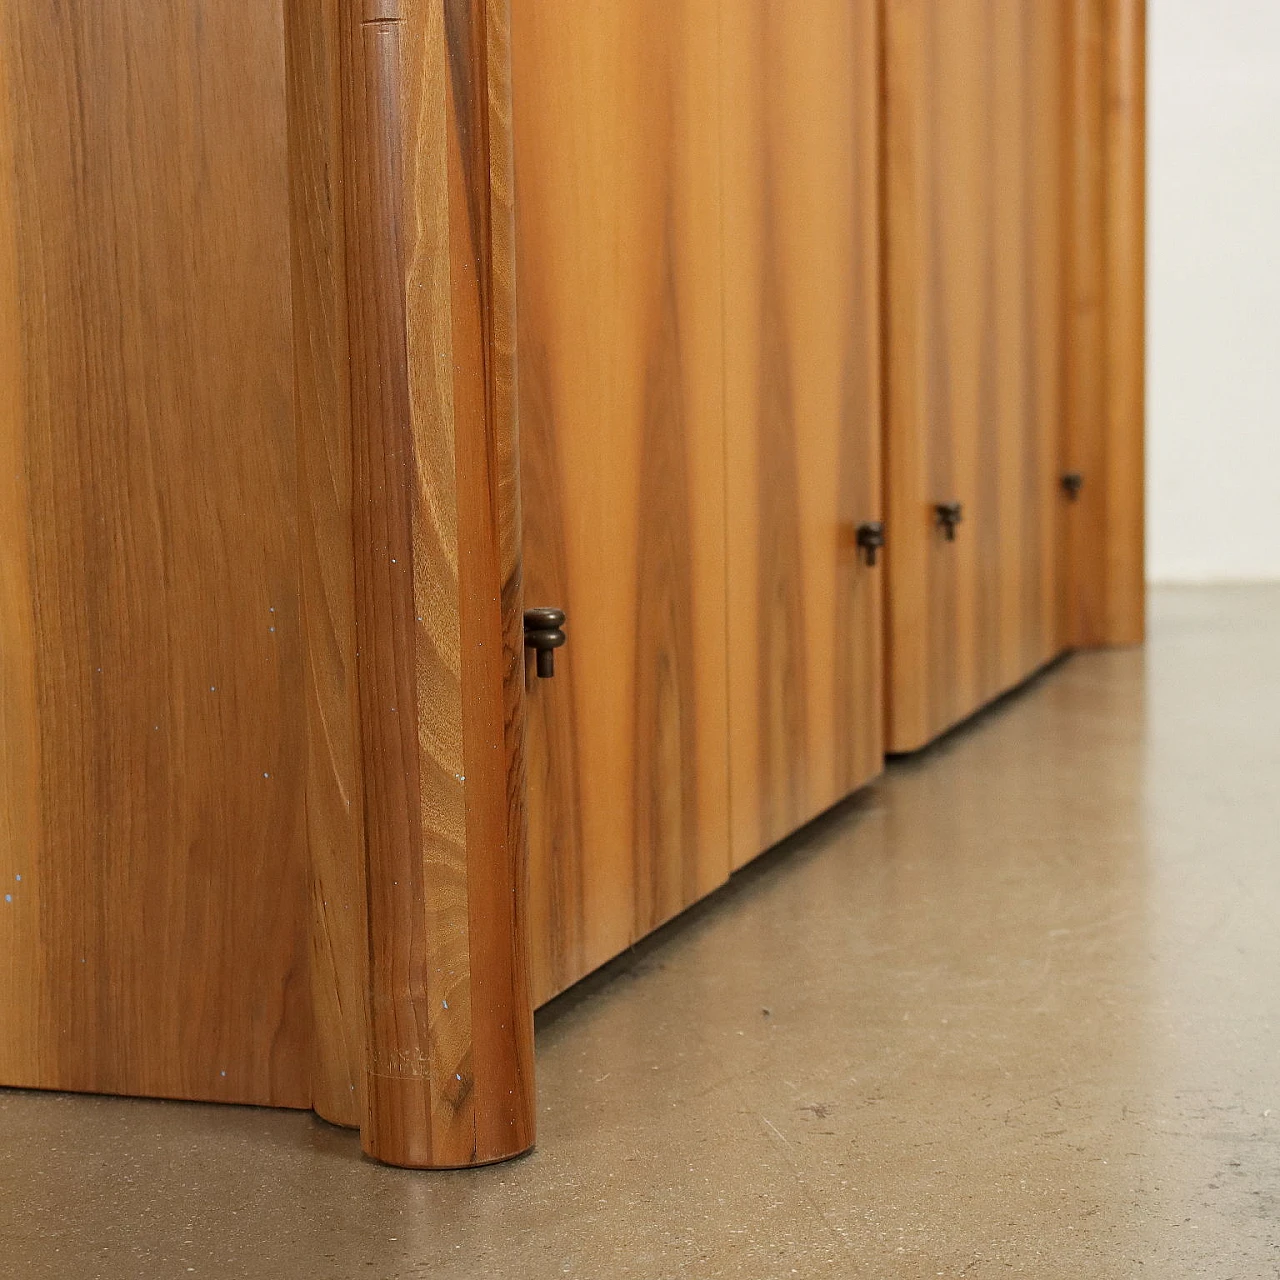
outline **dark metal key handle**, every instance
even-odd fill
[[[956,540],[957,529],[963,519],[963,506],[960,502],[938,503],[935,508],[938,526],[943,529],[947,541],[952,542]]]
[[[554,658],[555,650],[566,644],[567,637],[563,629],[566,619],[565,611],[554,608],[532,608],[524,612],[525,646],[535,651],[537,676],[541,679],[553,678],[555,673]]]
[[[866,565],[873,568],[877,565],[879,553],[885,547],[885,526],[881,521],[861,523],[857,531],[857,545],[864,552]]]

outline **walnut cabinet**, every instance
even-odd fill
[[[515,1156],[535,1142],[533,1009],[729,879],[736,869],[875,777],[889,753],[918,749],[1068,648],[1142,639],[1144,23],[1142,0],[270,0],[172,0],[141,21],[134,0],[10,0],[0,23],[0,1085],[302,1108],[357,1129],[371,1157],[423,1169],[470,1166]]]

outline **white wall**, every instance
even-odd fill
[[[1148,576],[1155,581],[1280,579],[1280,0],[1150,0],[1149,12],[1149,237]]]

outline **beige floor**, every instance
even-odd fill
[[[717,898],[554,1006],[540,1021],[541,1148],[521,1163],[466,1175],[409,1175],[361,1162],[355,1138],[301,1115],[39,1095],[0,1094],[0,1273],[25,1280],[176,1277],[335,1278],[452,1277],[991,1277],[1273,1280],[1280,1260],[1280,587],[1159,593],[1149,650],[1075,657],[746,872]]]

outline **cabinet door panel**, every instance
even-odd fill
[[[565,608],[569,645],[557,655],[555,679],[530,681],[528,707],[531,898],[536,996],[544,1001],[721,883],[728,875],[724,570],[724,466],[716,0],[582,5],[572,0],[516,0],[513,14],[522,479],[525,523],[526,603]]]
[[[725,0],[723,79],[729,658],[733,860],[739,866],[871,778],[882,766],[881,568],[866,566],[856,546],[858,525],[881,518],[879,388],[877,6],[872,0],[812,0],[799,20],[795,6],[775,0]]]
[[[1033,0],[893,0],[885,9],[886,177],[887,505],[889,520],[889,746],[896,751],[919,747],[1050,660],[1058,652],[1057,582],[1062,379],[1063,148],[1065,139],[1064,5]],[[951,541],[937,521],[937,505],[961,502],[964,517]]]

